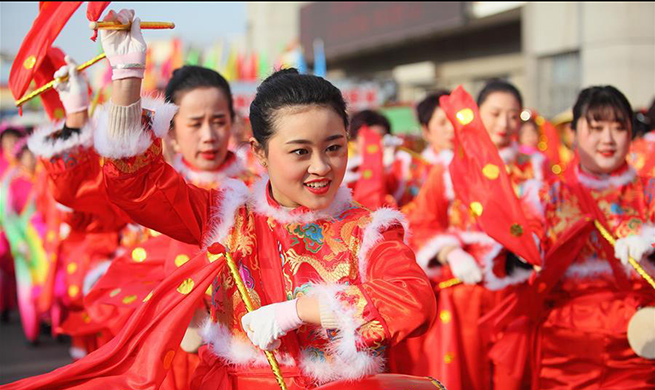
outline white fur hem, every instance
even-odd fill
[[[358,255],[359,271],[361,282],[367,282],[368,258],[369,251],[378,243],[382,240],[382,233],[390,227],[396,225],[401,225],[404,230],[404,242],[407,238],[408,224],[403,215],[399,211],[387,208],[380,208],[371,214],[371,222],[365,228],[363,232],[361,246]]]
[[[612,187],[618,188],[619,187],[624,186],[632,182],[637,177],[637,173],[631,165],[625,172],[620,175],[615,176],[611,175],[603,175],[596,178],[590,176],[582,173],[579,171],[579,167],[576,167],[576,174],[578,179],[585,187],[596,190],[603,190]]]
[[[608,260],[594,257],[589,257],[579,262],[575,261],[568,267],[564,275],[564,278],[571,279],[577,279],[579,280],[596,278],[600,276],[604,276],[613,277],[613,270]],[[636,275],[636,273],[629,264],[622,267],[626,275],[633,273]]]
[[[92,135],[92,121],[87,122],[87,124],[81,128],[79,132],[72,135],[67,140],[53,139],[49,139],[50,135],[63,128],[65,121],[60,121],[56,123],[50,123],[39,127],[28,139],[28,147],[36,156],[47,159],[60,154],[67,152],[76,147],[90,148],[93,144]]]
[[[320,383],[324,383],[336,380],[356,380],[366,376],[381,373],[384,367],[384,360],[382,356],[378,356],[366,349],[358,350],[357,344],[361,344],[357,329],[361,326],[355,318],[355,308],[345,307],[341,301],[337,299],[337,293],[348,287],[344,285],[314,285],[310,293],[316,296],[333,311],[339,323],[337,336],[328,344],[326,353],[331,358],[327,361],[304,350],[300,366],[303,372]]]
[[[328,219],[336,217],[348,208],[352,201],[352,197],[350,189],[343,187],[339,188],[335,197],[330,206],[325,209],[300,213],[294,213],[283,207],[273,207],[268,203],[267,190],[269,179],[267,175],[263,175],[252,187],[251,199],[248,201],[253,207],[256,213],[270,217],[281,223],[310,223],[322,219]]]
[[[204,343],[209,345],[213,353],[230,364],[239,367],[262,366],[269,365],[264,352],[255,347],[246,337],[238,337],[232,334],[228,328],[220,323],[215,323],[208,318],[200,329],[200,333]],[[275,357],[281,365],[288,366],[295,366],[296,364],[293,358],[287,354],[282,355],[275,351]]]
[[[247,187],[242,181],[230,178],[226,178],[220,185],[220,189],[217,196],[221,197],[218,208],[211,211],[211,216],[203,244],[204,249],[214,243],[224,241],[234,224],[236,214],[239,208],[246,204],[249,195],[249,191]]]
[[[500,290],[508,286],[522,283],[528,280],[532,274],[534,270],[520,268],[516,267],[510,275],[500,278],[493,272],[494,260],[503,248],[501,244],[495,244],[484,257],[483,262],[483,271],[485,283],[485,287],[491,290]]]
[[[152,138],[150,132],[144,129],[141,122],[134,124],[134,128],[126,129],[122,132],[125,136],[120,139],[113,138],[109,133],[109,106],[111,102],[97,108],[97,115],[95,116],[96,128],[94,135],[94,146],[99,155],[109,158],[127,158],[136,156],[142,154],[149,148],[152,143]],[[170,123],[177,111],[178,107],[173,104],[165,102],[163,98],[151,98],[143,97],[141,101],[142,108],[155,112],[151,125],[152,131],[157,138],[162,138],[170,130]]]
[[[434,259],[443,248],[447,246],[455,246],[460,247],[461,245],[459,240],[454,235],[444,234],[440,234],[435,236],[422,246],[417,252],[416,257],[417,262],[429,276],[433,276],[436,270],[435,268],[429,268],[428,265],[432,259]]]

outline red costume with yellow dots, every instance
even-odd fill
[[[256,306],[295,298],[305,294],[314,294],[336,314],[337,321],[328,329],[306,325],[282,338],[282,346],[276,353],[290,388],[309,387],[339,379],[353,379],[383,371],[385,347],[425,329],[434,316],[434,300],[424,296],[431,291],[423,273],[416,265],[410,249],[403,242],[402,216],[397,212],[383,208],[373,213],[352,202],[348,190],[340,189],[331,206],[324,210],[315,212],[302,208],[287,211],[271,198],[268,180],[262,179],[249,191],[240,181],[226,180],[218,190],[209,191],[189,185],[162,160],[160,142],[157,138],[143,153],[135,157],[107,160],[105,174],[112,200],[138,221],[176,239],[205,247],[218,241],[229,247]],[[200,349],[201,363],[193,383],[198,388],[277,388],[263,353],[251,345],[240,325],[240,319],[246,312],[231,276],[223,274],[216,279],[212,288],[211,317],[203,332],[208,346]],[[160,204],[170,204],[174,212],[161,213]],[[143,132],[130,135],[138,138]]]
[[[548,164],[540,153],[530,156],[519,153],[516,143],[497,151],[491,142],[477,113],[474,100],[460,87],[441,104],[455,127],[457,165],[435,164],[424,186],[408,211],[410,224],[413,233],[412,246],[417,254],[417,261],[431,278],[437,292],[439,319],[421,340],[409,340],[406,347],[412,359],[398,359],[398,370],[416,375],[434,375],[442,379],[448,388],[463,389],[520,388],[522,380],[513,378],[501,367],[495,367],[487,355],[494,341],[496,335],[481,328],[477,322],[505,297],[513,293],[515,286],[528,280],[533,268],[522,266],[518,260],[508,257],[508,250],[482,230],[483,222],[495,234],[507,240],[506,234],[499,231],[519,216],[525,206],[517,201],[511,202],[512,190],[520,200],[528,193],[536,193],[538,184],[549,176]],[[441,289],[437,286],[453,277],[449,265],[439,266],[436,258],[440,251],[448,247],[460,247],[474,258],[482,272],[482,283],[475,285],[461,284]],[[509,244],[522,248],[519,240],[528,240],[534,247],[534,257],[539,255],[530,235],[522,237],[522,227]],[[497,207],[503,202],[512,211],[505,214],[483,207],[483,203]],[[460,171],[465,167],[470,171],[458,173],[459,177],[451,178],[454,166]],[[504,220],[490,220],[489,215],[495,215]],[[453,193],[458,186],[464,193]],[[481,169],[474,173],[469,169]],[[499,193],[488,193],[495,190]]]
[[[628,322],[637,308],[655,304],[653,289],[629,266],[625,267],[615,258],[612,247],[594,229],[579,253],[566,269],[559,281],[545,298],[545,308],[536,332],[534,379],[533,388],[546,390],[566,388],[585,389],[650,389],[655,387],[655,362],[638,356],[630,349],[627,339]],[[614,237],[621,238],[636,235],[652,238],[655,234],[655,179],[638,176],[633,168],[626,164],[612,174],[600,177],[581,172],[579,166],[571,167],[575,169],[566,180],[543,188],[540,192],[546,226],[546,234],[543,243],[546,249],[558,243],[567,227],[589,215],[602,221]],[[640,262],[650,275],[655,274],[655,264],[649,259]],[[588,206],[589,202],[596,203],[593,207]],[[594,216],[593,208],[600,217]],[[544,270],[550,266],[546,261]]]
[[[122,134],[100,134],[96,139],[96,149],[107,156],[104,167],[105,180],[110,198],[137,222],[178,240],[202,248],[202,252],[174,271],[149,293],[134,297],[140,305],[121,333],[105,347],[77,363],[46,375],[17,383],[15,388],[64,387],[91,389],[103,384],[124,387],[135,381],[156,387],[170,366],[192,313],[204,296],[212,279],[211,316],[203,331],[207,345],[199,350],[201,361],[191,387],[201,389],[279,389],[261,351],[252,346],[240,324],[245,308],[232,279],[224,270],[224,261],[218,256],[203,251],[217,241],[228,246],[255,304],[265,305],[308,294],[317,296],[334,321],[321,327],[306,325],[284,336],[276,354],[289,389],[310,388],[340,379],[355,379],[384,371],[385,347],[425,331],[434,318],[434,301],[429,283],[422,270],[416,265],[412,251],[404,242],[403,217],[396,211],[385,209],[372,212],[353,203],[348,189],[340,189],[329,208],[314,212],[302,207],[291,210],[284,209],[271,198],[269,181],[263,177],[250,191],[242,181],[227,179],[215,190],[202,189],[187,183],[161,156],[161,132],[156,131],[157,114],[151,115],[144,129],[124,128]],[[110,109],[123,113],[122,118],[139,117],[140,103],[131,106]]]
[[[112,324],[112,329],[116,334],[123,327],[140,302],[135,298],[148,293],[151,289],[174,271],[199,253],[198,246],[178,241],[153,231],[154,236],[128,249],[125,254],[114,259],[106,272],[85,298],[85,306],[94,314],[94,318],[103,318]],[[228,178],[240,180],[250,185],[255,177],[243,165],[234,153],[228,152],[226,159],[216,171],[200,171],[195,169],[179,155],[174,156],[173,166],[188,182],[196,186],[207,189],[217,188]],[[171,371],[162,385],[161,389],[188,389],[192,375],[199,363],[198,355],[178,350],[171,364]],[[117,308],[112,310],[106,306]]]

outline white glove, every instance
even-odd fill
[[[54,86],[58,93],[67,114],[79,112],[88,109],[89,105],[88,82],[83,74],[78,73],[77,68],[77,63],[67,55],[65,61],[67,65],[62,66],[59,70],[55,72],[54,77],[55,81]],[[65,76],[69,76],[66,81],[60,82],[59,79]]]
[[[447,261],[451,268],[453,275],[464,283],[467,284],[476,284],[482,280],[482,273],[477,263],[473,257],[460,248],[455,248],[446,257]]]
[[[614,246],[615,253],[615,257],[621,261],[626,266],[629,262],[629,257],[631,257],[637,261],[641,261],[643,257],[653,253],[654,249],[653,244],[655,241],[655,237],[648,238],[640,235],[633,235],[618,239],[617,239]]]
[[[280,346],[280,342],[279,338],[283,336],[288,332],[299,328],[303,323],[298,316],[296,308],[296,299],[288,301],[267,305],[247,314],[242,317],[241,323],[244,330],[253,344],[263,350],[272,351],[276,349]]]
[[[144,78],[146,54],[147,46],[141,32],[139,18],[134,18],[134,10],[129,10],[123,9],[117,14],[113,10],[109,12],[103,20],[106,21],[118,21],[124,25],[132,21],[131,29],[127,31],[101,29],[100,34],[103,49],[109,61],[113,71],[112,76],[113,80],[129,78]]]

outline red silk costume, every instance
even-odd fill
[[[189,184],[161,158],[161,136],[155,124],[162,119],[149,113],[151,129],[125,129],[119,136],[98,128],[95,146],[105,157],[104,174],[110,199],[129,214],[135,221],[180,241],[206,248],[216,241],[229,247],[255,305],[265,305],[308,294],[318,296],[335,315],[335,322],[329,329],[308,324],[284,336],[276,354],[289,389],[306,388],[341,379],[356,379],[383,371],[385,348],[409,336],[421,334],[435,318],[434,300],[428,280],[416,263],[412,251],[404,242],[403,218],[397,211],[385,209],[372,212],[352,203],[348,189],[340,189],[332,204],[324,210],[314,211],[303,208],[285,210],[271,198],[268,180],[264,178],[255,184],[252,192],[240,181],[226,180],[218,190],[204,190]],[[90,389],[100,383],[119,385],[138,381],[154,388],[175,355],[164,352],[180,340],[193,311],[207,288],[205,269],[213,272],[211,319],[203,330],[207,346],[200,349],[201,362],[191,386],[200,389],[277,389],[278,385],[268,367],[263,353],[252,346],[240,324],[245,308],[231,277],[223,271],[223,261],[212,252],[195,257],[164,280],[162,286],[170,286],[188,273],[198,271],[198,277],[185,285],[186,298],[180,298],[175,289],[155,288],[153,295],[134,297],[143,303],[116,339],[79,362],[38,378],[30,383],[23,381],[10,388],[61,387],[74,383],[76,389]],[[138,354],[131,354],[135,338],[156,336],[158,341],[152,345],[142,345]],[[161,305],[176,305],[166,315],[160,314]],[[157,312],[152,323],[144,314],[152,310]],[[158,329],[166,329],[173,333],[159,333]]]
[[[536,333],[534,389],[651,389],[655,387],[655,362],[637,356],[629,347],[626,334],[628,322],[638,308],[655,304],[655,296],[651,287],[628,266],[624,268],[598,232],[593,230],[585,245],[546,299],[546,309]],[[612,174],[598,177],[581,172],[576,165],[573,178],[542,189],[540,196],[543,203],[546,227],[545,248],[556,244],[566,228],[591,213],[585,208],[578,185],[590,194],[613,236],[621,238],[633,235],[652,237],[655,233],[655,179],[637,176],[635,170],[627,165]],[[655,266],[651,260],[644,260],[640,263],[649,274],[654,275]]]
[[[468,207],[454,193],[447,164],[437,163],[433,167],[426,182],[411,208],[407,208],[410,225],[413,234],[411,244],[417,255],[417,261],[431,278],[437,294],[438,306],[438,320],[422,338],[408,340],[398,354],[409,353],[412,358],[398,358],[395,370],[412,375],[429,375],[440,378],[449,389],[503,389],[520,388],[522,382],[510,377],[503,367],[494,367],[487,354],[496,336],[488,333],[479,327],[478,321],[505,297],[513,292],[514,286],[528,280],[532,271],[506,263],[506,249],[482,231]],[[529,156],[519,153],[517,144],[512,145],[499,151],[518,198],[525,198],[526,193],[536,192],[536,184],[549,176],[547,163],[540,154]],[[448,266],[436,266],[436,256],[441,250],[450,245],[460,246],[476,259],[483,274],[483,283],[476,285],[462,284],[440,290],[435,285],[453,277]]]

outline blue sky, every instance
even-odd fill
[[[171,37],[180,37],[183,41],[200,47],[212,44],[218,40],[245,34],[246,28],[246,3],[242,2],[170,2],[165,3],[145,2],[112,2],[106,12],[111,9],[119,10],[123,8],[130,8],[136,10],[136,15],[145,21],[173,21],[177,27],[173,30],[161,30],[144,32],[145,41],[164,39]],[[18,50],[24,37],[30,29],[38,11],[38,2],[0,2],[0,51],[5,54],[14,55]],[[86,17],[86,5],[83,4],[65,26],[54,45],[60,47],[80,63],[94,57],[99,51],[98,43],[92,42],[89,38],[91,34]],[[0,73],[8,75],[9,69],[1,69]]]

